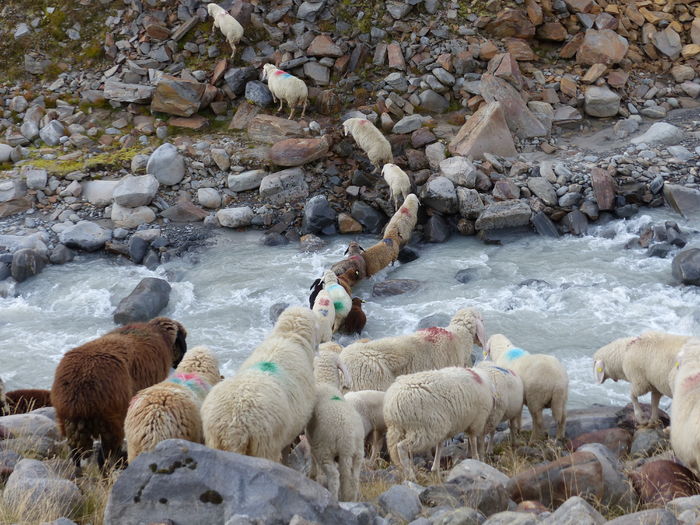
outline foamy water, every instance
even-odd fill
[[[620,404],[628,401],[626,383],[597,385],[592,382],[592,353],[613,339],[653,329],[700,336],[699,289],[674,284],[671,275],[671,259],[647,258],[644,250],[625,250],[624,245],[642,225],[673,219],[685,229],[700,228],[700,220],[687,221],[666,210],[653,210],[629,220],[596,227],[586,237],[554,239],[517,235],[505,238],[503,246],[487,246],[473,238],[454,237],[446,244],[422,246],[419,260],[403,265],[397,264],[355,287],[354,294],[364,298],[368,322],[363,336],[374,338],[412,332],[422,318],[439,312],[450,316],[461,307],[474,306],[482,310],[488,333],[505,333],[519,346],[530,351],[554,354],[564,362],[570,375],[570,408],[600,403]],[[112,313],[120,299],[128,294],[142,278],[150,276],[167,279],[172,287],[170,302],[163,314],[177,319],[189,329],[188,345],[207,344],[215,350],[228,376],[271,328],[270,307],[279,302],[308,305],[308,286],[331,264],[341,258],[350,237],[333,237],[325,250],[315,254],[300,254],[296,246],[264,247],[259,244],[260,232],[236,233],[223,231],[216,246],[193,258],[174,261],[152,272],[140,266],[95,256],[81,256],[65,266],[50,266],[38,277],[16,286],[18,297],[0,299],[0,373],[9,388],[49,388],[55,367],[64,352],[114,328]],[[422,284],[416,292],[392,297],[371,297],[373,283],[386,279],[418,279]],[[454,274],[469,267],[474,278],[463,284],[456,281]],[[375,241],[371,237],[361,236],[358,240],[366,246]],[[344,335],[339,341],[345,345],[353,339]],[[699,237],[692,236],[690,245],[700,243]]]

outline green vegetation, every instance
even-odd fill
[[[64,176],[69,173],[76,171],[88,171],[105,169],[110,167],[117,168],[127,167],[135,155],[142,152],[144,148],[140,146],[129,148],[121,148],[118,146],[113,149],[93,156],[76,160],[45,159],[35,158],[28,161],[29,164],[37,168],[44,169],[53,174],[59,176]]]

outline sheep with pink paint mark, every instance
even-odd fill
[[[698,424],[700,420],[700,338],[693,337],[688,339],[676,357],[677,366],[673,386],[673,404],[671,414],[671,425],[670,429],[672,449],[677,457],[698,474],[700,474],[700,432],[698,432]]]
[[[358,145],[367,155],[370,161],[375,166],[375,171],[385,164],[389,163],[393,163],[393,156],[390,143],[382,133],[368,119],[355,117],[348,119],[343,122],[343,127],[345,136],[351,134],[353,138]]]
[[[236,46],[242,38],[244,33],[244,30],[240,23],[224,9],[214,3],[209,3],[207,6],[208,13],[214,20],[213,25],[220,30],[227,40],[232,49],[231,58],[234,57]]]
[[[301,116],[303,119],[308,102],[308,89],[304,81],[278,68],[272,64],[264,64],[261,81],[267,79],[268,83],[268,87],[272,95],[274,102],[280,101],[280,106],[277,111],[281,111],[283,107],[283,103],[286,102],[291,111],[288,119],[292,119],[297,105],[303,104]]]

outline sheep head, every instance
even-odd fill
[[[356,255],[361,254],[364,250],[364,249],[359,243],[355,241],[351,241],[348,245],[347,249],[344,253],[344,255]]]
[[[338,282],[338,278],[335,273],[331,270],[327,270],[324,274],[322,281],[323,281],[324,285],[335,284],[339,283]]]
[[[317,352],[321,336],[320,324],[316,315],[310,308],[300,307],[289,307],[281,313],[274,327],[273,332],[277,335],[290,338],[296,337],[310,345],[313,351],[311,356]]]
[[[267,64],[263,65],[263,71],[261,76],[261,80],[265,80],[271,76],[277,68],[277,67],[272,64]]]
[[[456,324],[466,329],[472,334],[474,343],[484,348],[486,340],[485,333],[485,329],[482,317],[479,311],[473,308],[466,308],[458,311],[453,317],[450,323],[450,325]]]
[[[226,11],[216,3],[210,3],[208,4],[207,5],[207,9],[209,16],[214,17],[221,13]]]
[[[503,334],[493,334],[487,341],[483,351],[486,357],[490,356],[492,360],[497,360],[500,355],[509,349],[513,348],[513,345],[509,339]]]
[[[187,344],[186,342],[187,332],[183,325],[178,322],[166,317],[158,317],[151,320],[148,324],[152,326],[162,333],[168,343],[172,348],[173,357],[172,366],[177,367],[187,351]]]
[[[205,346],[200,345],[193,348],[187,352],[177,368],[177,372],[188,373],[197,373],[212,386],[220,381],[222,377],[220,373],[218,361],[212,350]]]

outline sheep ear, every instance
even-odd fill
[[[476,332],[477,344],[483,348],[485,347],[486,341],[485,329],[482,318],[477,317],[475,325],[476,325]]]
[[[311,290],[320,285],[321,281],[320,277],[319,279],[316,279],[312,284],[309,289]]]
[[[606,379],[605,374],[605,366],[603,360],[597,360],[594,365],[594,369],[596,380],[598,384],[602,384]]]
[[[178,325],[178,329],[174,345],[175,351],[176,353],[174,361],[174,366],[177,367],[181,361],[187,351],[186,334],[184,327]]]
[[[349,245],[344,252],[344,255],[347,255],[349,251],[350,247],[349,249]]]

